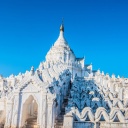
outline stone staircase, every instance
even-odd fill
[[[57,119],[55,121],[55,128],[63,128],[63,123],[65,112],[65,107],[66,107],[68,103],[69,91],[67,95],[64,99],[63,104],[61,110],[61,112]]]
[[[0,128],[4,128],[4,124],[0,124]]]
[[[31,118],[27,119],[27,121],[26,128],[38,128],[37,123],[37,118]]]
[[[28,119],[27,118],[26,128],[38,128],[37,123],[37,111],[35,111],[33,115],[33,116]]]

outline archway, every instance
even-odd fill
[[[38,110],[38,105],[36,101],[32,95],[30,95],[23,105],[22,113],[22,117],[21,124],[23,127],[26,123],[26,125],[37,125]]]

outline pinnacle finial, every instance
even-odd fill
[[[60,31],[63,31],[64,33],[64,19],[62,17],[62,23],[60,27]]]
[[[34,67],[32,66],[30,71],[31,75],[34,75]]]

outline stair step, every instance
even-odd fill
[[[56,126],[63,126],[63,123],[56,123]]]
[[[34,122],[37,122],[37,120],[33,119],[35,120],[27,120],[27,122],[32,122],[30,121]]]
[[[26,125],[26,128],[38,128],[38,126],[36,125]]]
[[[63,120],[64,118],[65,117],[60,117],[62,118],[58,117],[57,120]]]
[[[55,128],[63,128],[63,126],[55,126]]]
[[[57,122],[56,125],[63,125],[63,122]]]
[[[57,124],[59,122],[63,122],[63,120],[56,120]]]
[[[27,124],[36,124],[38,122],[36,121],[27,121]]]
[[[28,119],[27,118],[27,123],[26,128],[38,128],[37,123],[37,118],[36,117],[32,118],[32,117]]]

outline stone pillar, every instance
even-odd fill
[[[63,128],[73,128],[73,123],[74,119],[73,121],[73,115],[64,115],[64,117]]]
[[[54,111],[52,110],[54,110],[53,106],[54,108],[54,100],[56,99],[56,95],[49,93],[47,95],[47,128],[54,128],[54,115],[53,117]]]
[[[53,115],[52,118],[53,116],[52,121],[52,128],[54,128],[55,121],[56,117],[56,102],[54,102],[53,105],[53,110],[52,108],[53,112],[52,113]]]
[[[11,127],[14,127],[15,128],[19,126],[20,122],[20,109],[21,105],[20,107],[21,103],[19,100],[20,100],[19,94],[21,96],[19,92],[15,95],[13,110],[12,118],[12,122]],[[20,103],[20,104],[19,105],[19,103]]]
[[[53,102],[48,102],[47,107],[47,128],[52,128],[53,124]]]
[[[12,114],[13,110],[13,102],[11,101],[7,103],[6,108],[6,117],[5,124],[5,128],[11,127],[12,120],[12,116],[13,112]]]
[[[41,104],[42,104],[40,108],[41,108],[41,116],[40,114],[41,120],[41,128],[46,128],[47,125],[46,122],[47,115],[46,117],[47,109],[47,98],[46,100],[47,96],[46,92],[42,92],[42,100]]]
[[[20,118],[21,114],[21,103],[22,105],[21,101],[22,100],[20,100],[22,95],[19,93],[18,93],[16,98],[17,100],[16,104],[14,105],[16,105],[15,109],[15,113],[16,113],[14,116],[14,118],[16,126],[20,126],[19,125],[21,122]]]

